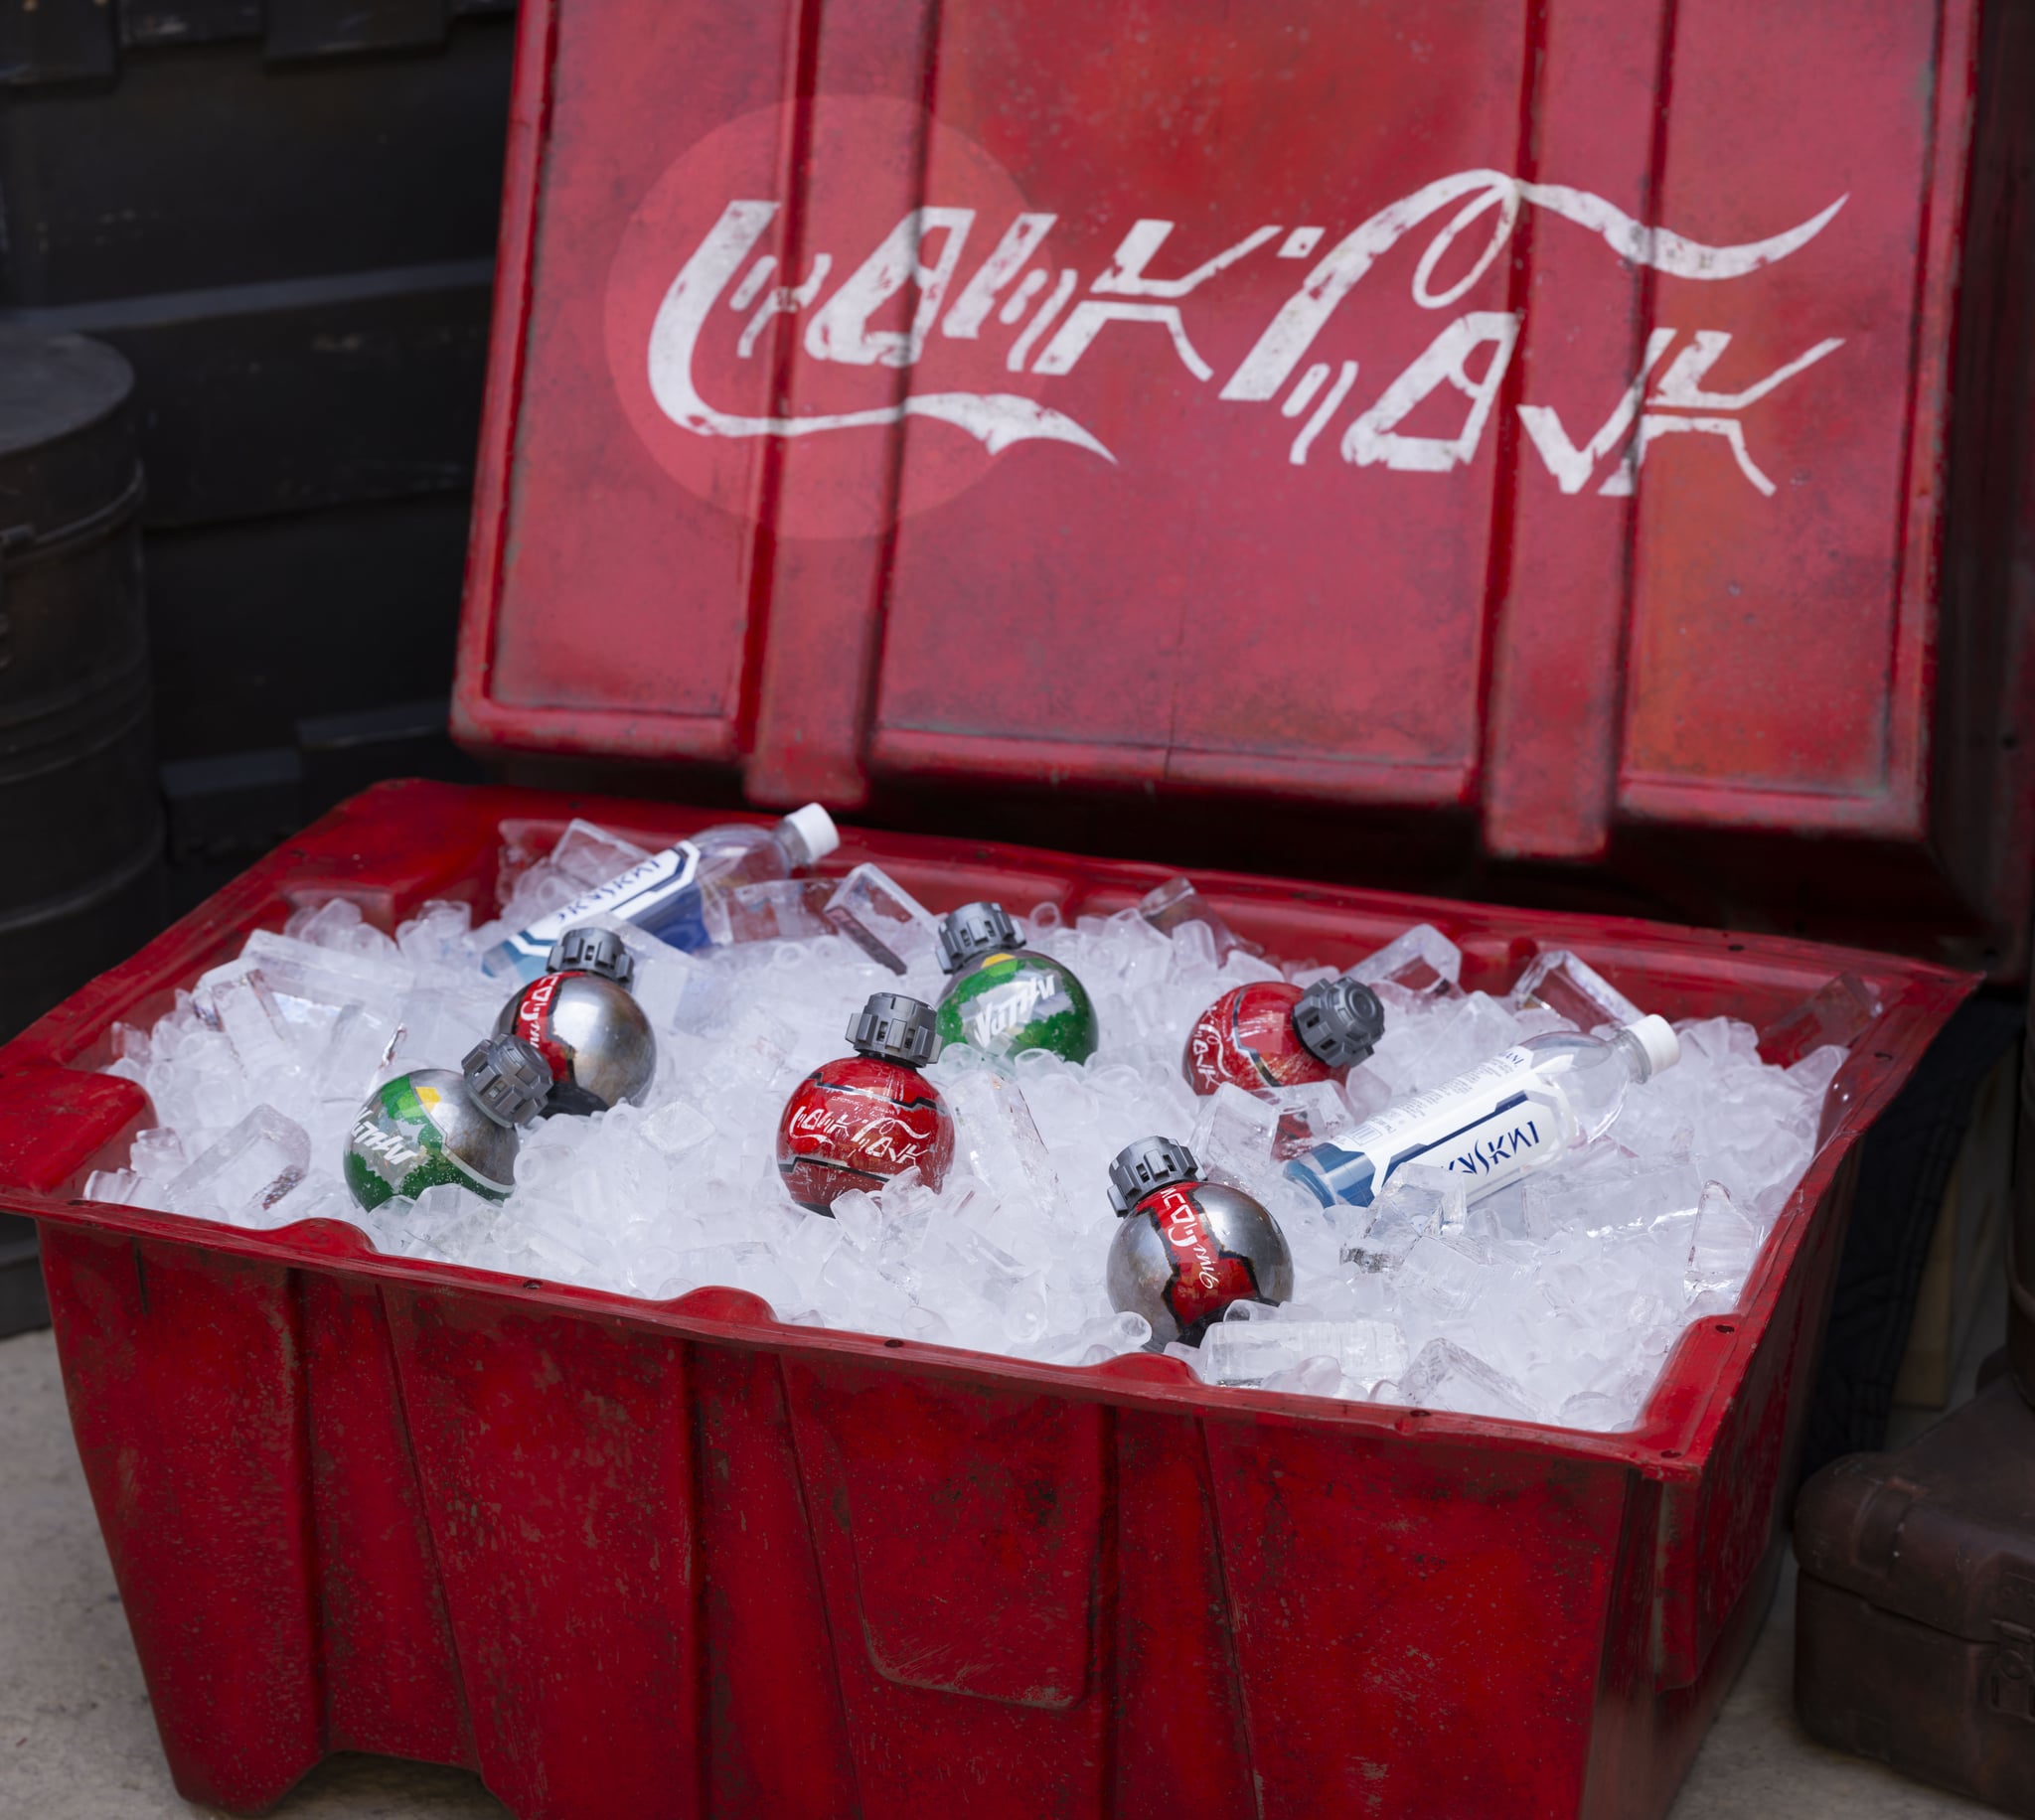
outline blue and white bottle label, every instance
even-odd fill
[[[1570,1133],[1560,1093],[1536,1072],[1532,1053],[1515,1047],[1444,1085],[1391,1108],[1289,1164],[1288,1173],[1324,1200],[1368,1206],[1399,1171],[1415,1163],[1461,1176],[1473,1200],[1507,1184],[1564,1148]]]
[[[700,853],[691,841],[683,841],[649,857],[499,944],[487,957],[491,972],[512,972],[529,982],[544,973],[551,947],[564,930],[599,914],[615,917],[674,947],[693,953],[711,945],[700,881]]]

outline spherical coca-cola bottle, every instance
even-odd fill
[[[1304,989],[1283,981],[1254,982],[1232,988],[1201,1014],[1190,1028],[1182,1056],[1183,1074],[1196,1095],[1210,1094],[1226,1082],[1256,1093],[1331,1079],[1369,1058],[1384,1030],[1384,1011],[1379,999],[1366,986],[1346,976],[1319,982]]]
[[[936,1088],[919,1072],[938,1049],[934,1012],[917,998],[880,991],[870,995],[846,1032],[855,1054],[816,1068],[791,1095],[781,1116],[776,1142],[776,1162],[792,1199],[813,1212],[830,1215],[833,1202],[850,1188],[875,1192],[890,1178],[916,1166],[928,1186],[940,1188],[952,1159],[955,1139],[952,1118]]]

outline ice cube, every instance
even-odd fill
[[[335,1175],[312,1173],[273,1209],[270,1226],[282,1226],[317,1218],[357,1224],[361,1217],[357,1203]],[[478,1262],[471,1258],[452,1258],[452,1262]]]
[[[1340,1261],[1363,1274],[1380,1274],[1396,1270],[1423,1234],[1438,1234],[1446,1219],[1459,1227],[1467,1217],[1466,1193],[1461,1182],[1441,1171],[1405,1169],[1392,1179],[1371,1207],[1360,1236],[1342,1245]]]
[[[396,929],[395,941],[398,952],[416,968],[465,970],[467,939],[471,928],[472,908],[463,902],[430,899],[421,906],[416,914]]]
[[[435,1255],[455,1260],[499,1219],[499,1206],[459,1184],[441,1183],[428,1186],[417,1196],[406,1224],[409,1233],[427,1241]],[[291,1219],[304,1217],[295,1202],[299,1197],[292,1197]]]
[[[1387,1037],[1392,1040],[1394,1056],[1418,1057],[1413,1063],[1418,1081],[1436,1086],[1459,1077],[1512,1047],[1522,1036],[1518,1015],[1482,991],[1452,997],[1438,1006],[1420,1025],[1393,1033],[1388,1020]]]
[[[1265,1378],[1261,1388],[1289,1394],[1328,1398],[1340,1397],[1344,1388],[1344,1377],[1333,1358],[1316,1355]]]
[[[1203,951],[1219,966],[1238,949],[1261,953],[1256,944],[1248,943],[1234,933],[1222,917],[1186,877],[1174,877],[1146,894],[1137,909],[1151,928],[1178,939],[1194,926],[1206,932],[1207,947]]]
[[[1071,1332],[1049,1336],[1032,1355],[1045,1362],[1064,1364],[1091,1364],[1147,1347],[1153,1337],[1149,1321],[1135,1312],[1118,1312],[1090,1319]]]
[[[837,1248],[846,1241],[846,1235],[838,1220],[819,1216],[809,1216],[798,1221],[779,1247],[780,1256],[808,1294],[816,1279]]]
[[[833,888],[831,880],[812,878],[761,881],[736,887],[721,898],[727,940],[733,943],[818,940],[837,932],[825,913]]]
[[[158,1128],[137,1131],[130,1146],[129,1168],[151,1181],[167,1183],[183,1170],[188,1160],[179,1135],[173,1130]]]
[[[1832,1082],[1848,1057],[1849,1051],[1832,1043],[1815,1048],[1787,1068],[1788,1078],[1811,1105],[1819,1107]]]
[[[939,925],[929,911],[877,866],[865,862],[851,870],[828,899],[823,910],[824,919],[867,956],[897,976],[933,964]]]
[[[1444,1239],[1438,1232],[1428,1232],[1415,1239],[1393,1275],[1393,1285],[1400,1301],[1409,1314],[1428,1324],[1456,1325],[1470,1318],[1490,1283],[1487,1252]]]
[[[359,1004],[348,1004],[339,1010],[311,1072],[312,1090],[318,1098],[359,1102],[370,1090],[393,1053],[398,1027],[392,1019]]]
[[[1020,1345],[1032,1343],[1044,1333],[1048,1307],[1043,1271],[1031,1267],[975,1230],[964,1226],[955,1229],[947,1252],[964,1269],[969,1287],[999,1318],[1006,1341]]]
[[[923,1344],[943,1345],[953,1343],[954,1335],[951,1326],[943,1316],[934,1309],[914,1302],[905,1308],[900,1318],[899,1324],[904,1336]]]
[[[233,978],[214,979],[207,994],[215,1021],[231,1042],[245,1069],[254,1076],[271,1076],[298,1071],[297,1047],[285,1027],[274,996],[257,966]]]
[[[475,932],[474,943],[506,980],[514,975],[513,951],[499,946],[510,937],[562,910],[585,895],[590,887],[546,860],[541,860],[510,876],[506,872],[499,917]]]
[[[821,1310],[827,1317],[829,1325],[880,1332],[898,1319],[910,1300],[878,1270],[865,1253],[849,1243],[836,1248],[820,1271],[817,1285]]]
[[[1463,958],[1459,947],[1431,925],[1419,924],[1409,928],[1387,945],[1347,970],[1350,976],[1370,986],[1386,983],[1417,995],[1445,996],[1457,991]]]
[[[770,1246],[758,1243],[733,1243],[700,1248],[680,1254],[674,1274],[655,1290],[654,1299],[669,1300],[700,1287],[722,1287],[743,1289],[760,1296],[774,1310],[791,1307],[799,1297],[798,1284]]]
[[[573,818],[548,855],[548,863],[584,889],[598,888],[651,856],[648,850],[593,823]]]
[[[1021,1201],[1038,1208],[1050,1208],[1057,1199],[1060,1185],[1019,1082],[991,1067],[976,1066],[941,1072],[938,1084],[956,1123],[957,1159],[1002,1201]]]
[[[880,1243],[884,1224],[882,1210],[874,1196],[861,1189],[850,1189],[837,1196],[831,1204],[831,1216],[837,1228],[857,1250],[870,1251]]]
[[[1279,1178],[1273,1145],[1281,1117],[1278,1107],[1225,1081],[1200,1103],[1200,1110],[1187,1143],[1204,1179],[1220,1180],[1255,1196]]]
[[[1703,1190],[1702,1179],[1692,1163],[1672,1161],[1655,1164],[1642,1163],[1615,1145],[1603,1144],[1574,1166],[1559,1166],[1530,1175],[1522,1185],[1527,1232],[1537,1238],[1571,1227],[1595,1238],[1693,1222]]]
[[[394,1058],[414,1067],[457,1068],[463,1055],[492,1031],[505,996],[496,986],[463,984],[456,987],[431,986],[413,991],[403,1000],[398,1020],[404,1032],[394,1051]]]
[[[83,1188],[83,1199],[115,1205],[141,1205],[136,1197],[145,1190],[146,1184],[143,1177],[130,1169],[93,1170],[87,1175]]]
[[[1691,1298],[1701,1298],[1703,1312],[1733,1309],[1760,1249],[1761,1231],[1739,1210],[1722,1184],[1710,1180],[1703,1187],[1687,1257],[1686,1291]]]
[[[1847,973],[1832,978],[1812,995],[1759,1033],[1758,1050],[1765,1059],[1786,1068],[1817,1048],[1828,1045],[1849,1049],[1880,1015],[1884,1004],[1878,991],[1858,976]]]
[[[1273,1143],[1273,1156],[1283,1161],[1351,1128],[1358,1122],[1351,1114],[1347,1101],[1334,1082],[1321,1081],[1285,1088],[1265,1096],[1275,1108],[1278,1115]]]
[[[310,1159],[309,1138],[301,1126],[262,1103],[202,1153],[167,1185],[167,1194],[176,1211],[247,1225],[274,1225],[273,1210],[304,1178]]]
[[[1607,1024],[1623,1027],[1639,1021],[1644,1013],[1595,970],[1570,951],[1557,949],[1538,952],[1516,980],[1506,1002],[1515,1012],[1538,1004],[1559,1014],[1581,1031],[1592,1032]]]
[[[259,929],[248,936],[242,958],[256,965],[272,992],[337,1007],[356,1002],[391,1015],[415,983],[415,968],[390,944],[387,954],[365,954],[321,946]]]
[[[317,905],[301,907],[286,920],[284,938],[335,953],[378,959],[393,953],[395,944],[379,930],[366,922],[359,904],[345,897],[335,897]]]
[[[1586,1432],[1603,1433],[1627,1427],[1637,1416],[1637,1411],[1629,1410],[1624,1399],[1599,1391],[1585,1391],[1571,1396],[1561,1404],[1557,1417],[1562,1427]]]
[[[1212,1323],[1202,1340],[1203,1372],[1213,1383],[1255,1384],[1316,1357],[1331,1358],[1342,1375],[1367,1389],[1384,1378],[1395,1378],[1407,1368],[1409,1356],[1404,1332],[1395,1321],[1368,1319],[1333,1321],[1242,1319]]]
[[[675,1158],[697,1149],[715,1135],[715,1128],[709,1119],[683,1100],[671,1099],[648,1114],[641,1124],[642,1135],[665,1156]]]
[[[1533,1420],[1534,1412],[1524,1389],[1514,1380],[1465,1348],[1445,1338],[1435,1338],[1424,1347],[1398,1382],[1401,1395],[1411,1405],[1498,1419]]]

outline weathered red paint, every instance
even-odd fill
[[[2035,699],[2029,597],[2010,578],[2030,549],[2026,162],[2035,43],[2007,9],[1969,0],[1765,7],[1742,0],[1442,0],[1420,7],[1133,1],[1107,18],[991,0],[726,8],[653,0],[534,0],[526,8],[457,718],[473,743],[737,767],[756,801],[908,804],[914,791],[968,784],[1320,803],[1357,826],[1395,810],[1446,808],[1488,858],[1595,860],[1690,900],[1714,877],[1780,927],[1850,928],[2019,967],[2035,835],[2021,728]],[[1518,324],[1483,429],[1457,466],[1399,466],[1349,442],[1452,323]],[[1454,200],[1386,246],[1269,391],[1242,383],[1263,338],[1346,234],[1441,179],[1483,171],[1501,187],[1446,246]],[[675,281],[740,202],[768,213],[683,336],[686,386],[719,420],[920,413],[798,434],[707,434],[658,401],[651,348]],[[842,314],[873,253],[915,208],[974,212],[923,226],[921,272],[859,329]],[[1029,434],[997,450],[928,401],[959,395],[1054,411],[1093,443]],[[1620,236],[1615,221],[1729,250],[1819,228],[1724,280]],[[1397,422],[1433,450],[1463,427],[1495,340]],[[964,305],[1007,236],[1051,216],[985,311]],[[1084,345],[1055,349],[1084,310],[1127,308]],[[800,307],[754,322],[775,289],[810,285]]]
[[[353,1227],[319,1221],[264,1233],[72,1199],[86,1169],[116,1163],[147,1106],[130,1083],[97,1075],[115,1019],[140,1020],[298,902],[343,890],[386,926],[431,896],[488,904],[503,820],[539,840],[583,814],[655,846],[713,818],[660,805],[413,784],[383,786],[339,810],[0,1051],[0,1205],[41,1220],[53,1314],[78,1443],[177,1785],[190,1798],[248,1813],[276,1800],[328,1750],[359,1749],[475,1766],[521,1820],[647,1820],[675,1815],[1274,1816],[1343,1813],[1642,1815],[1663,1811],[1763,1615],[1808,1376],[1849,1196],[1856,1143],[1971,981],[1931,966],[1796,942],[1211,874],[1200,885],[1229,924],[1277,952],[1344,966],[1416,918],[1463,946],[1467,986],[1501,986],[1534,942],[1579,947],[1630,996],[1673,1016],[1728,1012],[1764,1025],[1842,969],[1867,979],[1888,1008],[1856,1050],[1845,1107],[1733,1316],[1691,1326],[1636,1430],[1602,1438],[1465,1417],[1202,1388],[1159,1357],[1072,1370],[778,1323],[754,1296],[710,1289],[662,1304],[374,1254]],[[830,867],[874,859],[938,911],[980,897],[1113,913],[1158,882],[1157,868],[853,829]]]

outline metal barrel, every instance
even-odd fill
[[[138,513],[142,492],[132,370],[115,350],[78,336],[0,325],[0,1038],[11,1034],[156,932],[165,914],[162,812],[154,756]]]

